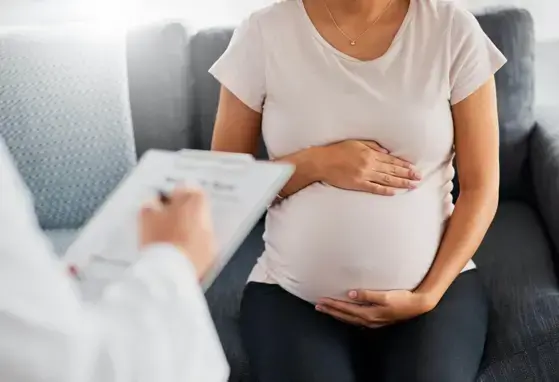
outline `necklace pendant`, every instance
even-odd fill
[[[356,41],[352,41],[354,40],[350,41],[350,45],[353,46],[357,45],[356,44]]]

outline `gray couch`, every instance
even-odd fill
[[[556,266],[559,262],[559,127],[559,114],[552,110],[540,119],[534,112],[534,30],[530,14],[520,10],[504,10],[479,17],[480,23],[491,38],[510,60],[497,76],[500,112],[502,186],[500,206],[495,221],[475,258],[484,281],[491,303],[490,328],[478,381],[559,381],[559,289]],[[231,30],[206,30],[189,37],[181,23],[165,23],[135,29],[128,34],[128,71],[131,104],[137,155],[150,148],[176,149],[185,148],[209,149],[218,98],[218,85],[206,71],[225,49],[231,37]],[[263,249],[263,226],[260,222],[208,293],[207,298],[232,369],[231,382],[249,381],[249,369],[238,332],[239,305],[245,281],[253,265]],[[62,252],[75,235],[75,225],[48,232]]]

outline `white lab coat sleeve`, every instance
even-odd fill
[[[173,246],[159,245],[146,249],[140,261],[126,273],[122,280],[108,288],[102,302],[89,306],[82,302],[72,279],[53,253],[50,243],[41,232],[35,216],[29,192],[23,183],[1,138],[0,139],[0,381],[21,382],[161,382],[222,382],[227,380],[229,370],[206,304],[191,264]]]
[[[158,245],[147,249],[140,260],[120,282],[113,285],[106,291],[103,302],[95,308],[102,310],[102,320],[106,320],[104,336],[113,361],[119,375],[130,375],[125,381],[135,381],[152,374],[146,381],[226,381],[229,374],[229,369],[204,298],[200,288],[192,265],[174,247],[167,245]],[[129,365],[134,365],[134,370],[128,369]]]

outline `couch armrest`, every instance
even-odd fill
[[[538,111],[538,122],[534,132],[531,138],[531,148],[530,161],[533,185],[536,201],[549,233],[555,247],[556,253],[559,253],[559,109],[546,108]]]

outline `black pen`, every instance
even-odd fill
[[[167,193],[163,191],[159,191],[158,193],[159,199],[162,204],[166,205],[170,203],[170,198]]]

